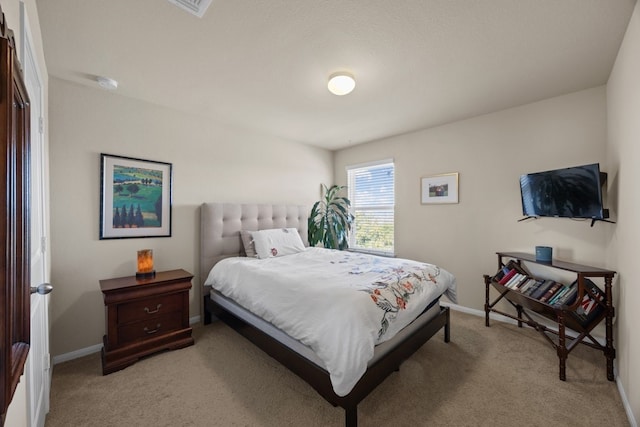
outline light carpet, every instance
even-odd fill
[[[558,380],[558,361],[555,350],[533,329],[495,321],[487,329],[483,318],[451,310],[451,343],[444,343],[442,330],[437,334],[371,393],[358,407],[359,426],[581,426],[629,426],[616,383],[606,380],[606,361],[602,352],[580,345],[570,353],[567,363],[567,382]],[[99,426],[344,426],[344,411],[329,404],[307,384],[220,321],[211,325],[194,327],[195,346],[150,356],[123,370],[102,377],[100,355],[96,354],[53,366],[50,410],[45,427]]]

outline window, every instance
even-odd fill
[[[350,237],[350,247],[354,249],[394,254],[394,164],[391,159],[378,162],[347,167],[348,181],[348,196],[351,202],[351,209],[355,218]]]

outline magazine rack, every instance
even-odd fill
[[[612,328],[614,313],[612,302],[612,280],[616,272],[609,270],[555,260],[548,262],[537,261],[534,255],[516,252],[497,252],[498,260],[498,274],[492,276],[484,275],[486,291],[485,298],[485,325],[489,327],[489,313],[494,312],[518,321],[519,328],[525,323],[540,332],[556,350],[559,360],[559,380],[566,380],[566,361],[569,353],[580,343],[604,352],[606,358],[607,380],[614,381],[613,364],[615,353]],[[575,273],[577,290],[576,298],[566,304],[557,304],[553,305],[521,292],[516,288],[508,287],[499,283],[498,278],[503,268],[514,268],[519,272],[529,278],[534,278],[525,267],[525,263],[534,263]],[[604,345],[591,336],[591,331],[603,320],[605,321],[606,341]],[[584,300],[593,299],[596,306],[592,316],[586,317],[580,314],[579,308]],[[532,318],[531,312],[539,314],[545,318],[557,323],[557,331],[542,324]],[[496,308],[496,304],[503,299],[516,308],[516,315],[504,312]],[[587,286],[588,278],[602,278],[604,282],[604,292],[596,286],[595,290]],[[490,302],[490,290],[491,286],[499,292],[496,299]],[[570,328],[577,333],[577,337],[567,337],[566,328]]]

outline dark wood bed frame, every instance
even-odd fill
[[[335,394],[327,371],[297,353],[265,333],[244,321],[217,304],[207,294],[204,298],[204,324],[210,324],[212,320],[212,315],[224,322],[312,386],[323,398],[333,405],[342,407],[345,411],[345,426],[350,427],[357,427],[357,405],[388,376],[393,372],[399,370],[401,363],[409,357],[443,327],[445,343],[450,341],[449,307],[440,307],[440,313],[423,327],[408,337],[375,363],[368,367],[367,371],[348,395],[342,397]]]
[[[204,324],[210,324],[214,317],[224,322],[309,384],[326,400],[333,405],[342,407],[345,411],[345,426],[350,427],[357,427],[357,405],[388,376],[399,369],[402,362],[408,358],[441,329],[444,328],[444,341],[448,343],[450,339],[450,308],[441,306],[438,314],[421,328],[409,335],[386,354],[368,367],[365,373],[347,396],[338,396],[333,390],[328,372],[259,329],[241,319],[218,304],[210,298],[208,287],[203,286],[203,304]],[[202,209],[210,209],[214,205],[215,219],[210,218],[208,213],[201,213],[203,230],[212,227],[211,223],[222,223],[222,219],[228,217],[229,206],[245,208],[242,214],[243,221],[249,211],[245,207],[250,205],[205,204]],[[204,284],[209,267],[222,258],[221,253],[207,254],[209,242],[201,241],[201,279]],[[229,239],[240,239],[239,234],[226,229],[217,236],[220,241],[215,244],[229,247]],[[254,229],[274,228],[285,226],[277,220],[257,225]],[[298,228],[302,236],[306,236],[306,218],[303,218],[305,223]],[[290,223],[290,215],[286,215],[287,226],[297,226]],[[203,233],[200,239],[208,239]],[[231,246],[235,248],[235,240]],[[262,208],[267,205],[257,205]]]

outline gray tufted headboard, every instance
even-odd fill
[[[307,228],[308,212],[306,206],[296,205],[250,204],[220,203],[204,203],[201,207],[200,256],[200,279],[203,285],[212,267],[220,260],[232,256],[239,256],[244,254],[240,236],[240,230],[247,230],[252,231],[275,228],[297,228],[306,247],[308,245],[307,234]],[[203,295],[208,295],[208,290],[203,288]]]

